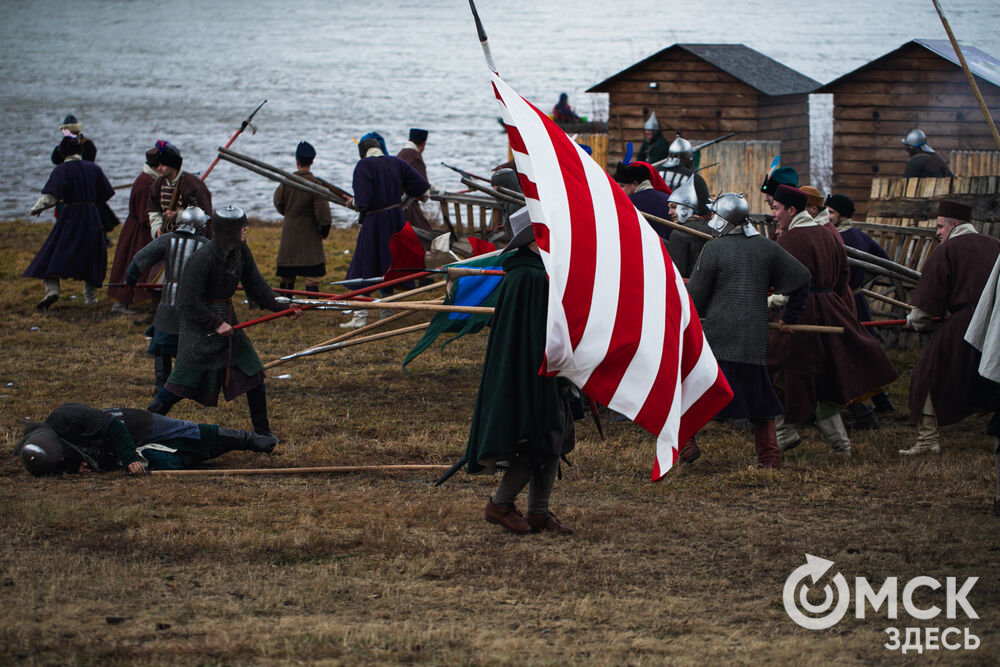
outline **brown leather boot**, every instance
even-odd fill
[[[752,421],[754,427],[755,443],[755,450],[759,468],[768,468],[775,469],[780,468],[780,461],[774,420],[768,420],[760,419]]]
[[[486,504],[485,513],[485,518],[487,522],[499,525],[511,532],[519,534],[523,534],[532,532],[532,527],[514,505],[499,505],[493,502],[491,497]]]
[[[542,532],[552,532],[569,535],[573,534],[573,530],[563,524],[550,512],[547,511],[543,513],[536,513],[528,512],[525,517],[533,532],[537,533]]]
[[[700,450],[697,445],[694,436],[693,436],[681,446],[678,453],[678,460],[683,463],[692,463],[700,457]]]

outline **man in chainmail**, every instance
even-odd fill
[[[245,241],[248,222],[244,211],[232,204],[215,210],[211,219],[214,239],[195,252],[187,262],[179,291],[178,308],[180,316],[177,361],[167,381],[147,409],[165,415],[177,401],[187,397],[207,406],[216,406],[220,389],[228,402],[245,392],[254,432],[271,436],[267,412],[263,365],[244,331],[232,328],[239,323],[232,305],[232,296],[240,283],[249,298],[259,305],[275,312],[283,310],[273,291],[263,278]],[[298,319],[296,310],[288,317]]]
[[[727,419],[750,419],[754,429],[757,464],[763,468],[776,468],[780,466],[774,419],[783,411],[767,370],[768,333],[768,294],[770,290],[790,296],[783,320],[787,324],[797,324],[807,298],[810,275],[808,269],[778,245],[759,234],[749,219],[749,206],[741,194],[728,193],[719,197],[713,205],[713,216],[708,224],[721,235],[704,246],[687,286],[697,312],[704,318],[703,330],[722,371],[733,390],[734,399],[716,416]],[[679,458],[689,463],[701,455],[693,437],[680,449]]]
[[[669,195],[668,200],[671,220],[694,230],[715,235],[714,230],[708,226],[706,219],[697,214],[698,198],[694,178],[691,177]],[[668,243],[668,252],[682,278],[689,278],[697,260],[707,239],[678,231],[670,236]]]
[[[151,339],[147,352],[154,357],[155,393],[161,390],[172,370],[172,359],[177,356],[177,347],[179,327],[179,316],[177,308],[181,280],[185,266],[192,255],[209,240],[204,236],[208,218],[204,211],[197,207],[190,207],[180,213],[175,231],[159,236],[136,254],[126,272],[125,283],[130,288],[134,288],[141,274],[160,262],[164,263],[163,287],[161,300],[156,310],[152,326],[146,333]]]
[[[102,410],[76,403],[66,403],[52,411],[42,423],[25,423],[23,437],[15,447],[14,453],[30,473],[37,476],[67,472],[92,473],[124,468],[131,475],[141,475],[151,470],[184,469],[233,450],[239,450],[271,453],[277,441],[275,437],[174,419],[143,410],[127,408],[110,408]]]

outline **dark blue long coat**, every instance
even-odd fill
[[[871,236],[859,229],[852,227],[840,233],[845,245],[885,259],[890,259],[885,251]],[[848,283],[854,297],[858,322],[866,322],[871,321],[871,313],[867,298],[857,290],[863,287],[866,279],[865,269],[852,266]]]
[[[36,278],[57,277],[79,279],[98,286],[103,283],[107,267],[107,252],[101,219],[96,204],[108,201],[114,194],[113,189],[100,167],[94,163],[81,160],[71,160],[55,166],[42,192],[63,201],[63,205],[55,225],[36,256],[23,275]]]
[[[403,228],[405,221],[403,210],[399,205],[404,192],[414,198],[419,197],[430,187],[428,181],[406,162],[394,156],[362,158],[355,167],[353,178],[354,204],[363,211],[361,226],[352,260],[346,275],[347,279],[379,277],[383,275],[391,265],[389,242],[391,236]],[[376,213],[369,213],[391,206],[395,207]]]

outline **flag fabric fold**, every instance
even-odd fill
[[[732,399],[732,392],[706,341],[694,306],[660,239],[618,185],[547,116],[514,91],[491,66],[492,90],[499,103],[538,245],[550,282],[544,374],[565,376],[598,402],[622,413],[655,435],[657,440],[652,480],[660,480],[676,461],[678,448]]]

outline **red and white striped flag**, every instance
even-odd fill
[[[658,437],[652,479],[659,481],[676,461],[679,444],[691,437],[730,401],[733,394],[708,345],[696,311],[662,241],[612,178],[550,119],[505,83],[491,62],[484,31],[480,30],[495,95],[499,102],[537,242],[549,279],[546,356],[541,373],[567,377],[594,399],[625,415]]]

